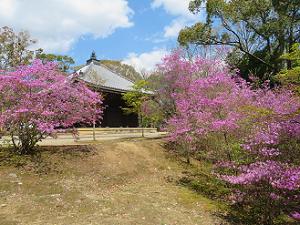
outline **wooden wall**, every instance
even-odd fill
[[[122,95],[118,93],[104,93],[106,92],[102,93],[102,94],[104,98],[103,105],[105,107],[104,110],[103,119],[100,126],[103,127],[138,127],[138,116],[135,114],[130,114],[128,115],[123,113],[122,107],[126,107],[126,105],[122,98]]]

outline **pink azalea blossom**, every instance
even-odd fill
[[[5,128],[13,137],[18,135],[20,142],[14,142],[16,148],[18,144],[22,144],[18,148],[25,152],[34,146],[36,142],[54,133],[59,129],[72,127],[74,124],[83,123],[91,123],[95,120],[101,119],[102,110],[101,106],[102,100],[101,95],[90,90],[82,83],[73,83],[67,79],[65,75],[61,74],[54,63],[43,63],[37,60],[32,65],[19,67],[16,71],[0,74],[0,106],[1,110],[0,119],[0,127]],[[25,141],[29,143],[24,145]]]

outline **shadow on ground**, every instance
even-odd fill
[[[164,224],[205,225],[222,224],[214,214],[217,210],[217,206],[211,201],[185,187],[178,185],[177,181],[182,176],[182,172],[186,170],[185,166],[172,157],[165,151],[161,140],[152,140],[135,139],[129,140],[104,141],[99,144],[91,146],[45,147],[38,154],[24,158],[12,159],[9,163],[1,161],[0,174],[1,181],[0,186],[0,224],[69,224],[142,225],[150,224],[157,225]],[[20,161],[17,168],[13,163]]]

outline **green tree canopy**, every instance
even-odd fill
[[[299,94],[300,94],[300,43],[297,43],[293,45],[290,53],[288,53],[284,54],[281,58],[286,59],[291,61],[291,69],[283,69],[276,77],[283,85],[287,85],[292,86],[293,89]]]
[[[29,49],[29,47],[35,43],[37,42],[31,38],[28,32],[24,31],[18,32],[20,33],[15,33],[12,29],[6,26],[1,28],[0,29],[0,69],[9,69],[21,65],[29,64],[34,57],[35,51]]]
[[[148,81],[142,79],[135,82],[133,86],[133,90],[123,94],[122,98],[123,98],[126,103],[127,107],[123,108],[124,112],[128,114],[133,113],[138,114],[140,122],[140,126],[144,127],[149,125],[153,126],[157,126],[161,121],[163,116],[156,101],[154,101],[151,88],[149,88],[149,84]]]
[[[11,28],[6,26],[1,28],[0,29],[0,69],[7,70],[22,65],[30,64],[34,59],[40,59],[45,62],[50,61],[57,62],[61,71],[63,72],[67,72],[72,64],[74,64],[74,60],[70,56],[62,55],[48,54],[44,53],[43,49],[32,50],[32,46],[38,41],[32,39],[27,31],[22,31],[17,33]]]
[[[275,74],[285,67],[291,68],[291,63],[289,59],[284,60],[279,56],[290,51],[294,43],[299,42],[300,38],[300,0],[233,0],[229,1],[225,0],[192,0],[189,7],[191,12],[198,13],[205,8],[206,14],[206,19],[205,23],[199,22],[190,27],[183,28],[179,35],[178,40],[181,45],[186,46],[194,45],[198,46],[217,45],[224,45],[231,46],[235,51],[230,55],[235,59],[231,60],[244,72],[253,73],[259,75],[263,80],[263,76],[268,73]]]
[[[44,53],[42,49],[39,49],[38,54],[37,52],[36,58],[40,59],[43,61],[49,61],[58,63],[59,67],[62,72],[67,72],[75,62],[72,57],[65,55],[48,54]]]
[[[132,113],[141,114],[142,108],[142,104],[148,99],[149,95],[147,92],[149,92],[149,89],[147,87],[148,84],[147,81],[143,80],[138,80],[133,86],[133,90],[128,92],[127,92],[122,96],[128,107],[124,108],[123,109],[125,113]]]

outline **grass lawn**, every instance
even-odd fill
[[[103,141],[103,143],[91,146],[48,147],[43,149],[40,154],[33,157],[21,158],[15,157],[9,161],[4,159],[4,151],[0,157],[0,225],[25,224],[68,224],[143,225],[176,225],[206,225],[221,224],[220,219],[213,215],[219,209],[215,203],[185,187],[177,184],[179,180],[190,168],[164,150],[162,140],[153,140],[134,139],[128,140]]]

